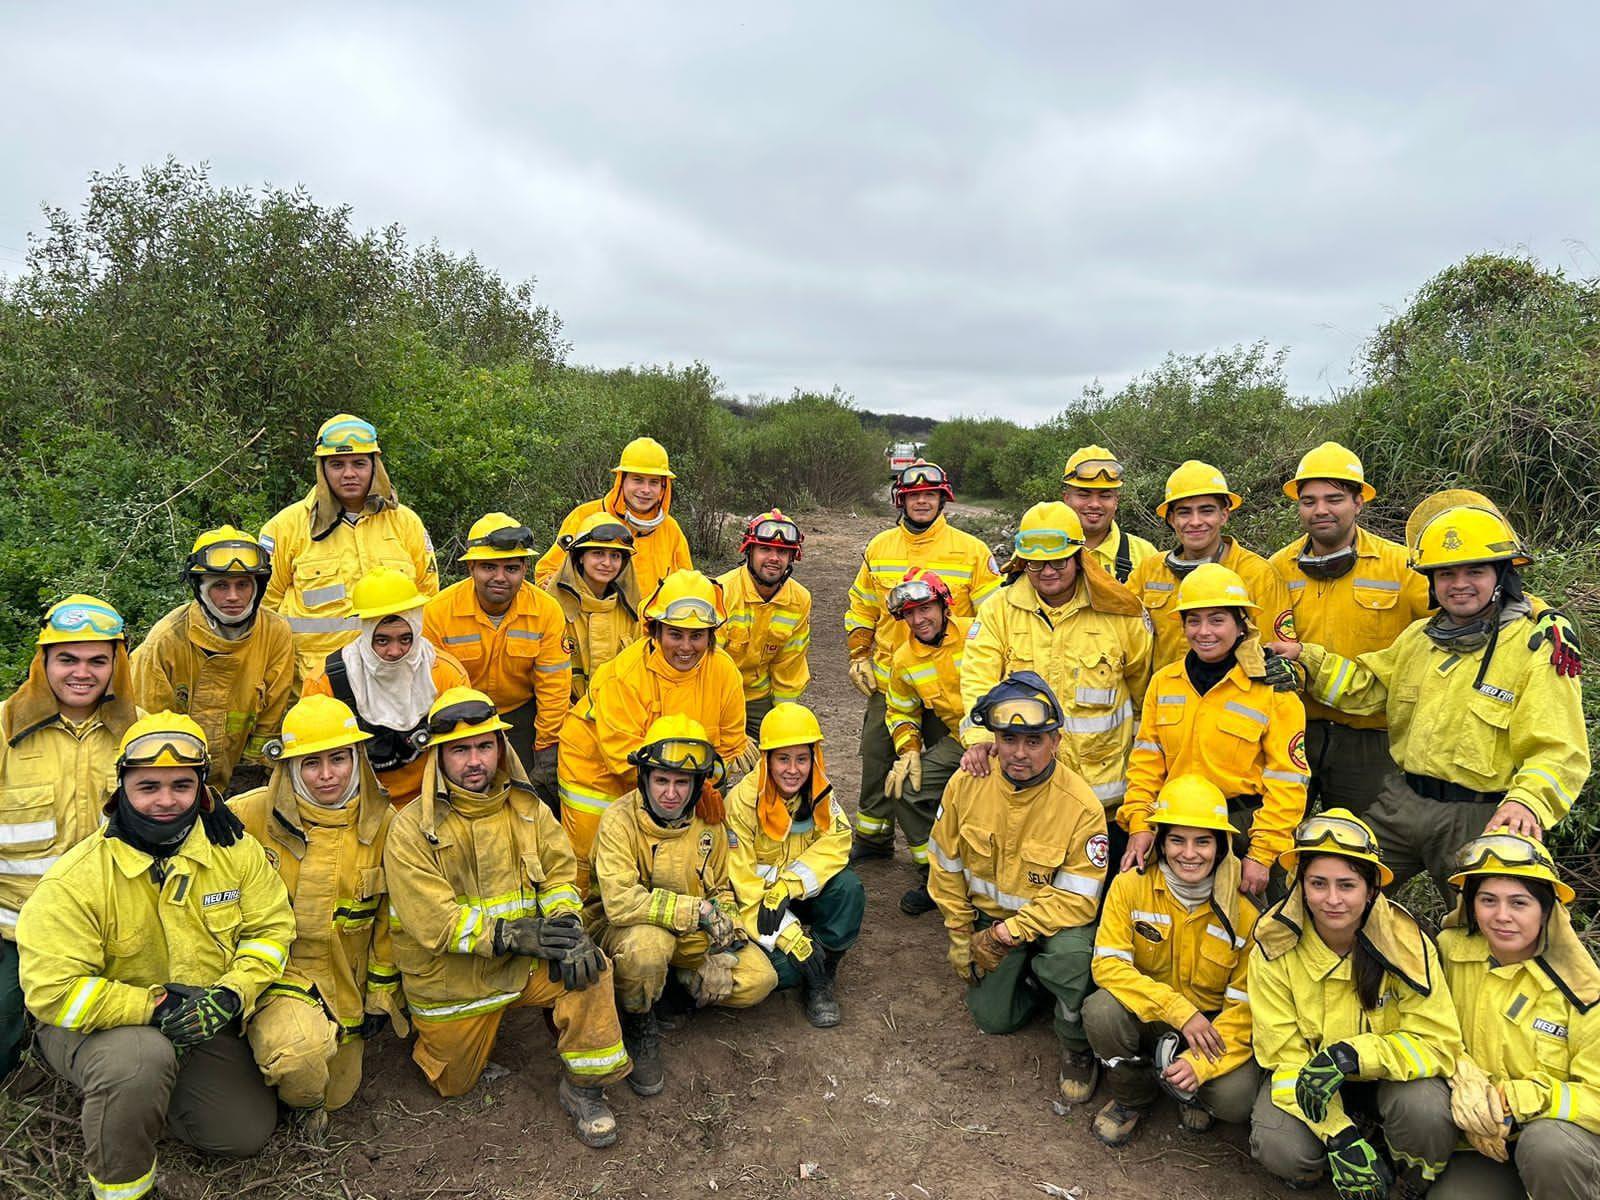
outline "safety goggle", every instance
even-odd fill
[[[1052,706],[1043,697],[1031,696],[1021,696],[1002,700],[990,706],[984,714],[984,725],[992,730],[1017,729],[1041,729],[1056,722],[1056,714]]]
[[[658,619],[664,624],[673,625],[680,624],[691,620],[701,622],[707,625],[715,625],[719,623],[716,607],[711,603],[698,597],[681,597],[668,604]]]
[[[107,639],[124,636],[124,621],[118,613],[108,607],[86,605],[81,603],[58,608],[47,614],[43,622],[44,627],[68,634],[89,631]]]
[[[172,766],[203,767],[209,762],[205,743],[192,735],[177,731],[156,731],[134,738],[119,756],[118,765],[122,767],[163,767]]]
[[[912,465],[902,469],[899,478],[899,486],[903,489],[918,487],[936,487],[947,484],[946,472],[938,465],[924,463]]]
[[[898,615],[907,608],[930,602],[941,598],[932,586],[924,580],[918,579],[901,582],[893,587],[887,596],[887,606],[892,615]]]
[[[1379,847],[1375,838],[1364,826],[1345,818],[1318,815],[1301,823],[1294,835],[1294,846],[1301,851],[1313,850],[1329,845],[1355,853],[1379,855]]]
[[[708,742],[689,739],[673,739],[656,742],[642,748],[642,757],[651,764],[664,769],[695,773],[709,770],[715,758],[715,748]]]
[[[1504,867],[1542,867],[1554,874],[1556,870],[1554,862],[1545,849],[1537,843],[1510,835],[1501,833],[1484,835],[1468,843],[1458,852],[1457,861],[1460,870],[1475,871],[1490,865],[1491,860]]]
[[[371,423],[357,418],[336,425],[324,431],[319,438],[317,444],[320,449],[334,453],[374,453],[377,449],[377,431]]]
[[[266,569],[269,565],[265,552],[259,544],[252,541],[230,540],[210,544],[190,555],[189,559],[191,570],[206,574],[249,573]]]
[[[1018,532],[1014,537],[1014,546],[1017,554],[1026,557],[1045,556],[1050,559],[1063,559],[1069,557],[1085,544],[1082,539],[1073,537],[1064,530],[1049,528],[1042,528]]]
[[[1120,483],[1124,473],[1124,465],[1113,459],[1089,459],[1077,464],[1066,477],[1068,482],[1075,480],[1091,481],[1102,480]]]
[[[597,526],[570,543],[569,549],[575,553],[583,550],[602,547],[624,549],[631,552],[635,539],[631,531],[625,526],[619,523],[610,523]]]
[[[531,529],[524,526],[514,526],[493,530],[481,537],[469,539],[467,543],[468,548],[487,547],[500,551],[523,550],[531,552],[536,549],[535,537]]]
[[[463,725],[475,725],[487,723],[497,717],[497,711],[491,702],[476,700],[469,700],[447,706],[429,717],[427,726],[430,736],[439,737],[450,733]]]
[[[792,521],[772,519],[763,519],[755,525],[751,535],[756,539],[762,541],[777,541],[792,546],[800,546],[802,536],[797,526]]]

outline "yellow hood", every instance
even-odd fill
[[[1357,936],[1388,970],[1422,996],[1430,995],[1434,986],[1426,948],[1427,936],[1409,913],[1379,893]],[[1255,937],[1268,961],[1278,958],[1297,945],[1311,918],[1304,904],[1302,889],[1297,880],[1288,896],[1266,912],[1256,926]]]
[[[1567,906],[1556,901],[1545,928],[1543,945],[1534,959],[1559,990],[1582,1012],[1587,1012],[1600,1002],[1600,968],[1573,928]],[[1486,959],[1489,953],[1487,939],[1480,933],[1456,943],[1467,953],[1457,952],[1456,958],[1481,955]],[[1441,924],[1443,928],[1466,929],[1465,902],[1463,898]]]
[[[5,707],[4,727],[0,732],[8,744],[14,745],[28,734],[50,722],[59,715],[59,704],[48,683],[45,672],[44,647],[37,647],[27,676]],[[126,642],[109,642],[113,647],[113,667],[110,681],[99,707],[99,719],[118,743],[137,717],[131,668]]]
[[[781,841],[787,837],[793,822],[793,815],[769,776],[767,752],[761,752],[757,767],[757,814],[761,827],[773,840]],[[821,743],[813,744],[812,791],[813,820],[817,829],[827,829],[831,823],[832,786],[827,777]]]
[[[323,465],[329,458],[313,458],[316,480],[306,502],[310,512],[310,531],[313,542],[324,538],[336,528],[343,512],[343,505],[333,494],[326,480]],[[364,510],[370,516],[389,508],[399,507],[399,500],[387,472],[382,453],[373,454],[374,471]]]

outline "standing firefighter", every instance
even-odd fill
[[[471,687],[487,693],[511,728],[507,738],[545,802],[555,806],[557,743],[571,694],[571,658],[564,646],[565,620],[559,603],[526,579],[536,544],[532,532],[504,513],[489,513],[471,526],[463,559],[471,576],[447,588],[425,606],[422,630],[428,639],[454,656],[466,670]]]
[[[778,982],[762,950],[748,941],[737,925],[737,905],[729,879],[728,840],[716,809],[721,803],[705,794],[722,765],[699,723],[683,716],[666,716],[653,723],[646,742],[631,757],[639,773],[639,788],[608,808],[599,823],[594,854],[595,877],[603,908],[600,943],[612,958],[625,1042],[634,1066],[628,1083],[639,1095],[657,1095],[665,1086],[655,1007],[673,970],[700,1007],[713,1004],[742,1009],[760,1002]]]
[[[559,542],[566,555],[557,574],[544,585],[560,606],[565,620],[563,647],[571,659],[571,706],[576,706],[587,695],[589,683],[597,671],[640,636],[640,614],[643,607],[632,563],[635,541],[627,527],[608,513],[596,513],[583,520],[575,534],[564,536]]]
[[[429,746],[421,796],[394,819],[385,848],[385,871],[394,921],[393,944],[416,1034],[412,1057],[440,1096],[462,1096],[475,1085],[487,1065],[503,1016],[512,1008],[531,1006],[551,1009],[563,1071],[558,1097],[585,1145],[601,1148],[617,1140],[616,1123],[602,1089],[626,1076],[630,1068],[616,1014],[610,963],[583,930],[572,853],[560,827],[529,784],[520,762],[507,751],[503,733],[508,727],[484,694],[461,687],[439,697],[428,718]]]
[[[1082,524],[1086,547],[1107,573],[1123,584],[1128,581],[1135,565],[1158,553],[1154,545],[1145,539],[1121,529],[1116,521],[1124,470],[1123,465],[1104,447],[1091,445],[1077,449],[1067,460],[1062,479],[1062,501],[1076,512]]]
[[[387,473],[374,426],[350,414],[338,414],[321,425],[314,450],[316,480],[308,497],[281,510],[263,527],[260,541],[272,557],[272,574],[266,588],[264,606],[286,617],[294,634],[298,676],[302,680],[320,671],[327,655],[352,640],[361,626],[350,597],[357,582],[375,568],[387,568],[405,574],[426,597],[438,594],[438,574],[432,543],[418,515],[400,502]]]
[[[295,919],[295,935],[284,976],[270,985],[245,1030],[263,1076],[285,1106],[299,1111],[337,1110],[349,1102],[360,1085],[364,1044],[392,1018],[399,1033],[407,1032],[390,942],[388,903],[383,884],[383,850],[393,811],[367,760],[363,744],[370,740],[346,705],[328,696],[305,696],[284,718],[281,741],[268,748],[277,761],[268,785],[236,797],[231,806],[286,885]]]
[[[291,627],[283,617],[261,607],[271,570],[269,554],[254,537],[229,525],[199,534],[186,561],[184,575],[195,599],[164,615],[131,657],[137,703],[147,711],[174,710],[193,717],[205,732],[212,759],[212,783],[225,793],[239,764],[261,765],[265,744],[276,736],[295,689],[295,657]]]
[[[951,593],[937,573],[914,568],[889,593],[886,604],[892,616],[905,623],[910,635],[894,653],[886,700],[886,719],[897,758],[884,785],[906,838],[919,883],[900,898],[901,911],[916,917],[935,908],[926,886],[928,840],[944,788],[961,763],[962,747],[956,735],[964,715],[961,690],[963,658],[971,619],[950,616]]]
[[[87,1170],[95,1196],[134,1200],[152,1192],[156,1173],[156,1141],[163,1127],[181,1140],[207,1153],[243,1157],[258,1154],[276,1125],[276,1105],[240,1029],[263,990],[283,973],[295,927],[285,890],[258,842],[248,837],[207,783],[208,756],[201,727],[183,714],[161,713],[142,718],[125,731],[117,761],[117,786],[106,805],[108,823],[69,851],[45,874],[16,926],[27,1005],[40,1022],[38,1044],[52,1067],[84,1093],[82,1122]]]
[[[557,541],[541,557],[535,569],[537,582],[543,585],[560,571],[566,552],[561,540],[576,534],[589,516],[604,513],[625,524],[635,538],[633,564],[642,594],[652,593],[671,572],[694,569],[687,540],[671,512],[674,476],[665,447],[651,437],[639,437],[627,444],[613,470],[613,483],[605,497],[579,505],[570,512],[560,526]]]
[[[1242,498],[1229,490],[1227,480],[1217,468],[1197,460],[1187,460],[1168,476],[1164,498],[1155,512],[1174,532],[1178,545],[1168,554],[1151,556],[1136,566],[1127,583],[1154,620],[1156,669],[1182,658],[1186,649],[1181,623],[1165,620],[1182,581],[1201,564],[1218,563],[1240,576],[1258,606],[1264,638],[1289,639],[1295,637],[1289,593],[1283,579],[1268,561],[1222,533],[1232,513],[1242,504]]]
[[[807,1021],[819,1029],[837,1026],[842,1018],[835,991],[839,963],[859,937],[866,896],[859,878],[847,865],[851,829],[828,784],[821,748],[824,739],[815,715],[802,705],[777,704],[761,723],[759,765],[728,795],[727,836],[730,853],[730,874],[745,933],[756,940],[775,970],[779,989],[800,987]]]
[[[1065,708],[1059,746],[1063,764],[1085,780],[1107,811],[1108,827],[1126,789],[1125,774],[1141,701],[1150,678],[1152,638],[1148,621],[1136,597],[1109,576],[1095,556],[1082,554],[1084,532],[1074,511],[1057,501],[1032,506],[1020,520],[1007,573],[1010,581],[973,622],[963,665],[962,694],[969,710],[1007,675],[1028,670],[1044,678]],[[962,729],[965,768],[974,775],[987,775],[995,749],[994,733],[969,721]],[[1111,828],[1113,853],[1122,849],[1121,830]]]
[[[25,1032],[24,1001],[18,978],[17,922],[19,912],[47,869],[99,826],[102,803],[115,782],[119,740],[137,717],[122,617],[107,603],[87,595],[73,595],[49,608],[38,635],[36,650],[26,680],[0,707],[0,1079],[18,1064]]]
[[[982,777],[958,772],[947,788],[932,834],[928,889],[943,914],[949,939],[949,961],[966,987],[966,1004],[981,1032],[1008,1034],[1021,1028],[1042,1009],[1051,1007],[1061,1051],[1059,1092],[1068,1103],[1086,1103],[1098,1083],[1098,1065],[1082,1027],[1082,1004],[1091,986],[1093,927],[1109,854],[1103,808],[1083,780],[1057,761],[1063,711],[1044,679],[1025,670],[1007,677],[976,703],[969,718],[996,734],[999,770]]]
[[[1363,506],[1377,496],[1354,452],[1330,441],[1307,452],[1282,490],[1293,501],[1305,535],[1276,552],[1270,561],[1286,582],[1293,609],[1295,634],[1301,641],[1319,644],[1346,658],[1386,649],[1411,623],[1428,615],[1431,607],[1426,579],[1409,567],[1406,549],[1358,525]],[[1350,714],[1307,698],[1306,755],[1311,772],[1309,807],[1340,807],[1364,814],[1395,769],[1389,754],[1387,722],[1383,713]]]
[[[895,651],[908,637],[904,624],[888,613],[887,596],[912,567],[938,574],[950,590],[952,614],[968,618],[999,587],[997,564],[980,539],[950,526],[943,515],[945,504],[954,500],[953,488],[940,466],[920,460],[900,471],[891,488],[892,503],[903,513],[899,523],[870,540],[853,584],[845,620],[851,681],[867,698],[861,737],[861,786],[851,858],[892,857],[894,824],[893,804],[883,789],[895,757],[886,722],[886,692]]]
[[[745,563],[719,577],[729,614],[724,633],[726,648],[740,670],[744,688],[747,736],[756,737],[762,719],[775,703],[800,701],[809,681],[808,653],[812,602],[810,592],[792,577],[793,566],[801,559],[804,537],[797,524],[775,508],[749,520],[739,547]]]

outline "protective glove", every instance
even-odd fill
[[[233,813],[216,792],[208,789],[208,794],[202,801],[200,820],[207,839],[216,846],[225,848],[232,845],[245,835],[245,826]]]
[[[703,1007],[723,1001],[732,993],[737,955],[730,953],[714,953],[707,955],[689,983],[689,989],[697,1007]]]
[[[365,1013],[356,1035],[363,1040],[368,1041],[375,1039],[381,1035],[390,1025],[390,1017],[387,1012]]]
[[[851,659],[848,670],[850,681],[863,696],[870,698],[876,690],[876,681],[871,655]]]
[[[1372,1145],[1362,1137],[1354,1126],[1349,1126],[1326,1144],[1330,1178],[1341,1200],[1386,1200],[1391,1179],[1389,1171]]]
[[[759,934],[764,937],[773,935],[779,930],[784,916],[788,911],[792,898],[787,884],[781,882],[773,885],[762,895],[757,915],[757,929]]]
[[[496,919],[493,948],[497,956],[509,953],[548,959],[557,959],[568,950],[578,945],[585,936],[581,926],[575,920],[549,919],[526,917],[509,920]]]
[[[605,971],[607,961],[603,952],[583,933],[580,941],[565,951],[559,957],[548,960],[551,982],[561,982],[567,991],[582,991],[594,984]]]
[[[158,1029],[177,1047],[195,1046],[221,1033],[242,1011],[242,1003],[238,995],[224,986],[189,990],[192,994],[185,997],[158,1022]]]
[[[735,946],[739,930],[732,917],[718,906],[712,903],[707,911],[702,911],[698,921],[698,927],[706,933],[711,948],[714,952],[726,950]]]
[[[726,775],[731,776],[735,774],[743,775],[753,769],[759,761],[761,753],[756,739],[747,737],[745,745],[741,752],[726,762]]]
[[[999,941],[994,932],[996,925],[991,925],[973,935],[970,944],[970,951],[973,963],[985,974],[994,971],[1013,948]]]
[[[1536,619],[1534,632],[1527,643],[1530,650],[1537,650],[1542,643],[1548,641],[1551,648],[1550,661],[1559,676],[1578,677],[1582,672],[1581,650],[1577,633],[1565,614],[1555,609],[1546,609]]]
[[[175,1015],[184,1003],[200,995],[204,989],[171,982],[163,984],[164,996],[154,1009],[149,1023],[165,1033],[164,1023]]]
[[[1265,671],[1264,680],[1277,692],[1299,692],[1302,688],[1302,679],[1299,669],[1293,661],[1271,650],[1264,650]]]
[[[1506,1163],[1509,1159],[1508,1130],[1503,1129],[1493,1137],[1485,1137],[1475,1133],[1467,1132],[1463,1135],[1471,1147],[1480,1154],[1498,1163]]]
[[[558,744],[553,744],[542,749],[534,749],[528,772],[529,782],[537,788],[554,789],[557,783],[558,757]]]
[[[905,793],[905,785],[909,782],[911,791],[920,791],[922,780],[922,770],[921,753],[919,749],[909,749],[896,759],[888,774],[884,789],[885,795],[892,799],[901,799]]]
[[[1503,1130],[1504,1113],[1498,1089],[1483,1070],[1467,1056],[1461,1056],[1457,1060],[1455,1072],[1450,1081],[1451,1116],[1457,1127],[1466,1134],[1488,1139],[1501,1138]]]
[[[805,938],[803,945],[807,956],[802,959],[791,949],[791,956],[795,959],[798,972],[808,990],[821,986],[826,983],[826,973],[822,955],[814,952],[814,948],[809,940]]]
[[[1326,1117],[1329,1103],[1347,1077],[1359,1070],[1359,1058],[1348,1044],[1340,1042],[1321,1050],[1303,1066],[1296,1081],[1295,1094],[1296,1102],[1301,1111],[1313,1123],[1320,1122]]]

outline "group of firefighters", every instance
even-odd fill
[[[1571,625],[1521,585],[1529,553],[1489,498],[1461,489],[1431,496],[1412,513],[1403,547],[1360,525],[1373,491],[1355,454],[1331,442],[1310,450],[1285,486],[1306,534],[1266,559],[1225,533],[1241,499],[1213,465],[1189,460],[1170,474],[1157,515],[1174,533],[1166,552],[1116,524],[1123,465],[1099,445],[1068,458],[1061,497],[1025,511],[1005,562],[943,515],[955,492],[940,466],[919,460],[895,476],[896,523],[867,544],[845,617],[850,679],[866,697],[854,818],[828,783],[819,719],[805,706],[812,597],[793,575],[805,537],[778,508],[746,523],[738,566],[715,580],[697,571],[675,519],[668,452],[650,437],[627,444],[606,495],[571,511],[548,550],[513,516],[489,512],[467,531],[463,580],[442,590],[428,532],[395,493],[373,425],[341,413],[317,432],[312,490],[252,535],[227,525],[199,535],[183,569],[192,595],[130,652],[123,618],[104,600],[74,594],[48,609],[27,679],[0,708],[0,1076],[20,1062],[31,1012],[37,1055],[82,1092],[87,1174],[101,1200],[133,1200],[154,1190],[160,1131],[220,1155],[256,1154],[286,1108],[315,1132],[359,1089],[364,1043],[392,1027],[441,1096],[466,1094],[484,1074],[506,1011],[547,1008],[561,1065],[558,1101],[590,1147],[618,1137],[604,1088],[623,1079],[643,1097],[665,1088],[660,1032],[696,1006],[746,1007],[793,987],[812,1026],[838,1025],[837,971],[860,932],[866,896],[852,863],[893,856],[898,824],[914,870],[901,912],[941,914],[968,1009],[980,1031],[1008,1034],[1048,1011],[1060,1043],[1059,1099],[1084,1105],[1109,1082],[1092,1130],[1108,1146],[1124,1146],[1162,1090],[1176,1098],[1182,1129],[1248,1121],[1254,1156],[1291,1186],[1329,1178],[1345,1200],[1424,1195],[1574,1197],[1600,1195],[1600,975],[1567,914],[1573,894],[1543,843],[1584,786],[1590,766]],[[1389,895],[1424,870],[1455,906],[1436,942]]]

